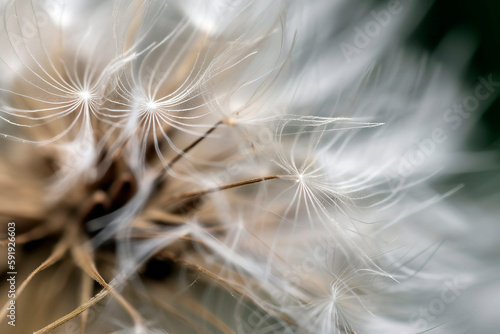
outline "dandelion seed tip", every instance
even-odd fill
[[[232,117],[229,117],[223,120],[224,125],[225,124],[231,126],[235,126],[236,124],[236,119]]]

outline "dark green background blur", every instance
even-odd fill
[[[453,29],[467,30],[474,34],[479,44],[473,59],[472,66],[468,74],[468,78],[473,85],[477,83],[477,76],[493,74],[495,81],[500,81],[500,0],[435,0],[425,19],[414,34],[413,38],[426,47],[432,49]],[[500,149],[500,95],[487,109],[482,118],[481,140],[479,146],[483,149]]]

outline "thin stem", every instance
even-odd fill
[[[224,122],[220,121],[216,123],[201,136],[193,142],[186,147],[180,152],[169,162],[165,168],[165,169],[161,174],[159,178],[163,177],[168,170],[172,169],[173,166],[190,151],[206,138],[214,131]]]
[[[227,184],[222,186],[201,190],[179,194],[178,195],[172,196],[166,199],[165,202],[177,201],[185,199],[192,198],[200,197],[207,194],[220,191],[247,185],[261,182],[274,179],[278,179],[281,177],[277,175],[272,175],[274,176],[259,177],[245,180]]]
[[[68,321],[74,318],[92,306],[96,304],[107,296],[111,291],[103,288],[99,293],[86,302],[82,304],[70,313],[62,317],[43,328],[33,333],[35,334],[45,334]]]

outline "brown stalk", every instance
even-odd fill
[[[18,289],[14,298],[14,300],[18,299],[27,286],[34,277],[43,270],[48,268],[59,261],[65,254],[74,240],[78,225],[70,224],[67,230],[66,237],[63,237],[54,248],[54,249],[50,256],[28,276],[23,282]],[[7,311],[7,307],[9,302],[8,300],[0,313],[0,322],[5,318]]]
[[[190,198],[200,197],[210,193],[212,193],[229,189],[261,182],[274,179],[279,179],[280,176],[275,175],[273,176],[259,177],[245,180],[232,183],[217,187],[201,190],[190,192],[180,194],[169,197],[163,203],[169,203]]]
[[[93,260],[92,251],[88,248],[84,250],[84,246],[78,245],[72,246],[72,252],[79,267],[93,279],[111,293],[129,314],[135,323],[142,323],[143,321],[141,315],[128,303],[124,297],[120,294],[111,286],[105,281],[98,271]]]
[[[87,300],[91,298],[92,296],[93,281],[91,277],[82,272],[81,275],[81,293],[80,297],[81,303],[82,304]],[[88,320],[88,313],[86,309],[82,314],[81,319],[80,333],[85,334],[86,325]]]
[[[186,147],[171,160],[165,168],[158,178],[161,179],[165,176],[168,171],[173,168],[174,165],[190,151],[206,138],[214,131],[224,122],[220,121],[216,123],[201,136]]]
[[[44,334],[58,327],[68,321],[74,318],[106,297],[111,291],[103,288],[99,293],[92,298],[86,302],[82,304],[73,311],[55,321],[43,328],[33,333],[35,334]]]

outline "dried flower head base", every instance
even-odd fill
[[[341,1],[312,3],[255,1],[227,3],[196,1],[39,1],[17,0],[2,3],[0,106],[1,133],[0,186],[0,215],[5,222],[15,222],[18,282],[14,299],[1,295],[0,330],[6,333],[360,333],[417,332],[406,319],[413,308],[412,301],[434,295],[443,281],[455,274],[443,265],[437,271],[424,271],[442,245],[440,235],[429,237],[416,225],[424,217],[438,217],[447,205],[432,206],[455,193],[458,187],[436,194],[428,181],[435,174],[432,156],[424,169],[409,176],[398,174],[400,158],[412,147],[416,136],[436,126],[428,117],[458,96],[450,74],[434,75],[434,59],[425,64],[391,45],[411,16],[406,7],[382,33],[380,40],[352,61],[337,47],[346,36],[338,33],[364,12]],[[16,327],[7,324],[10,300],[16,301]],[[453,224],[443,218],[443,226]]]

